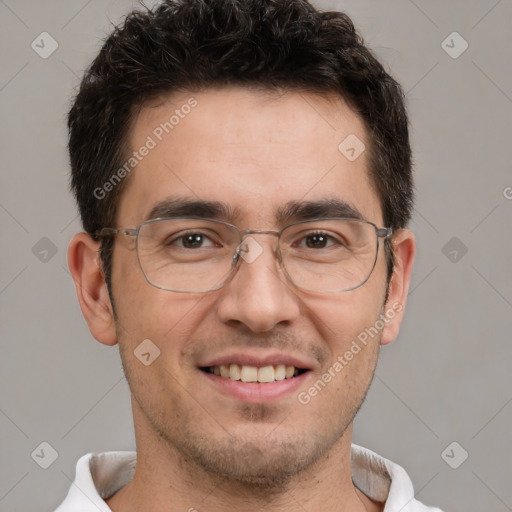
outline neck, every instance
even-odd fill
[[[138,421],[134,411],[136,421],[137,457],[136,471],[131,482],[106,501],[113,512],[157,511],[164,512],[198,512],[204,510],[211,512],[223,512],[228,509],[255,512],[263,510],[270,512],[295,512],[299,509],[344,512],[374,512],[382,510],[382,506],[369,499],[353,485],[350,462],[351,425],[327,454],[307,469],[289,478],[285,484],[264,487],[226,479],[210,473],[193,461],[186,459],[180,451],[165,441],[142,421]]]

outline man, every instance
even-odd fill
[[[118,344],[132,399],[137,453],[117,452],[85,455],[78,461],[76,480],[59,511],[278,511],[434,511],[415,500],[412,484],[402,468],[351,442],[353,420],[370,386],[380,347],[396,338],[403,315],[415,251],[414,236],[406,227],[412,208],[411,157],[402,91],[363,44],[346,15],[335,12],[320,13],[304,0],[167,0],[152,12],[131,13],[109,38],[85,76],[69,116],[72,183],[86,232],[75,235],[69,247],[69,264],[82,310],[94,338],[106,345]]]

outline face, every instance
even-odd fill
[[[177,293],[159,289],[147,283],[138,264],[133,238],[117,236],[113,259],[112,290],[117,317],[116,334],[132,395],[138,437],[157,438],[206,470],[245,482],[263,483],[287,478],[321,459],[347,432],[370,384],[383,331],[367,337],[366,344],[356,340],[365,330],[374,326],[385,309],[386,263],[381,245],[376,266],[367,283],[355,290],[339,293],[315,293],[296,288],[286,277],[275,256],[276,236],[252,235],[264,251],[252,262],[242,261],[234,277],[221,289],[206,293]],[[130,141],[133,151],[147,144],[149,135],[155,143],[132,172],[119,204],[117,226],[133,228],[148,218],[155,205],[178,198],[193,201],[214,201],[226,203],[233,215],[220,217],[241,229],[280,230],[283,226],[275,212],[290,202],[334,200],[346,202],[364,218],[383,228],[381,205],[368,177],[366,152],[351,162],[337,147],[348,135],[354,134],[369,147],[363,122],[340,100],[290,92],[282,95],[240,88],[228,88],[173,96],[146,106],[135,119]],[[245,365],[250,374],[254,367],[285,365],[302,369],[299,376],[267,383],[246,383],[210,373],[204,369],[229,364]],[[133,354],[140,343],[149,338],[161,354],[147,367]],[[161,129],[174,113],[172,128]]]

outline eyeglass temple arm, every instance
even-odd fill
[[[114,236],[119,234],[129,236],[137,236],[138,229],[118,229],[105,227],[91,234],[93,237],[100,238],[110,236]]]
[[[378,238],[389,238],[393,233],[393,228],[380,228],[382,229],[377,229],[376,232]]]

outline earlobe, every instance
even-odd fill
[[[415,254],[416,245],[414,235],[410,230],[402,229],[395,234],[392,240],[395,256],[395,261],[394,270],[389,285],[388,297],[384,309],[384,313],[386,321],[385,326],[382,332],[381,342],[382,346],[391,343],[398,335],[405,309]]]
[[[68,265],[75,284],[77,294],[82,313],[88,324],[90,330],[95,339],[106,345],[115,345],[117,340],[113,310],[104,276],[101,267],[99,252],[100,243],[95,241],[86,233],[78,233],[71,240],[68,250]]]

